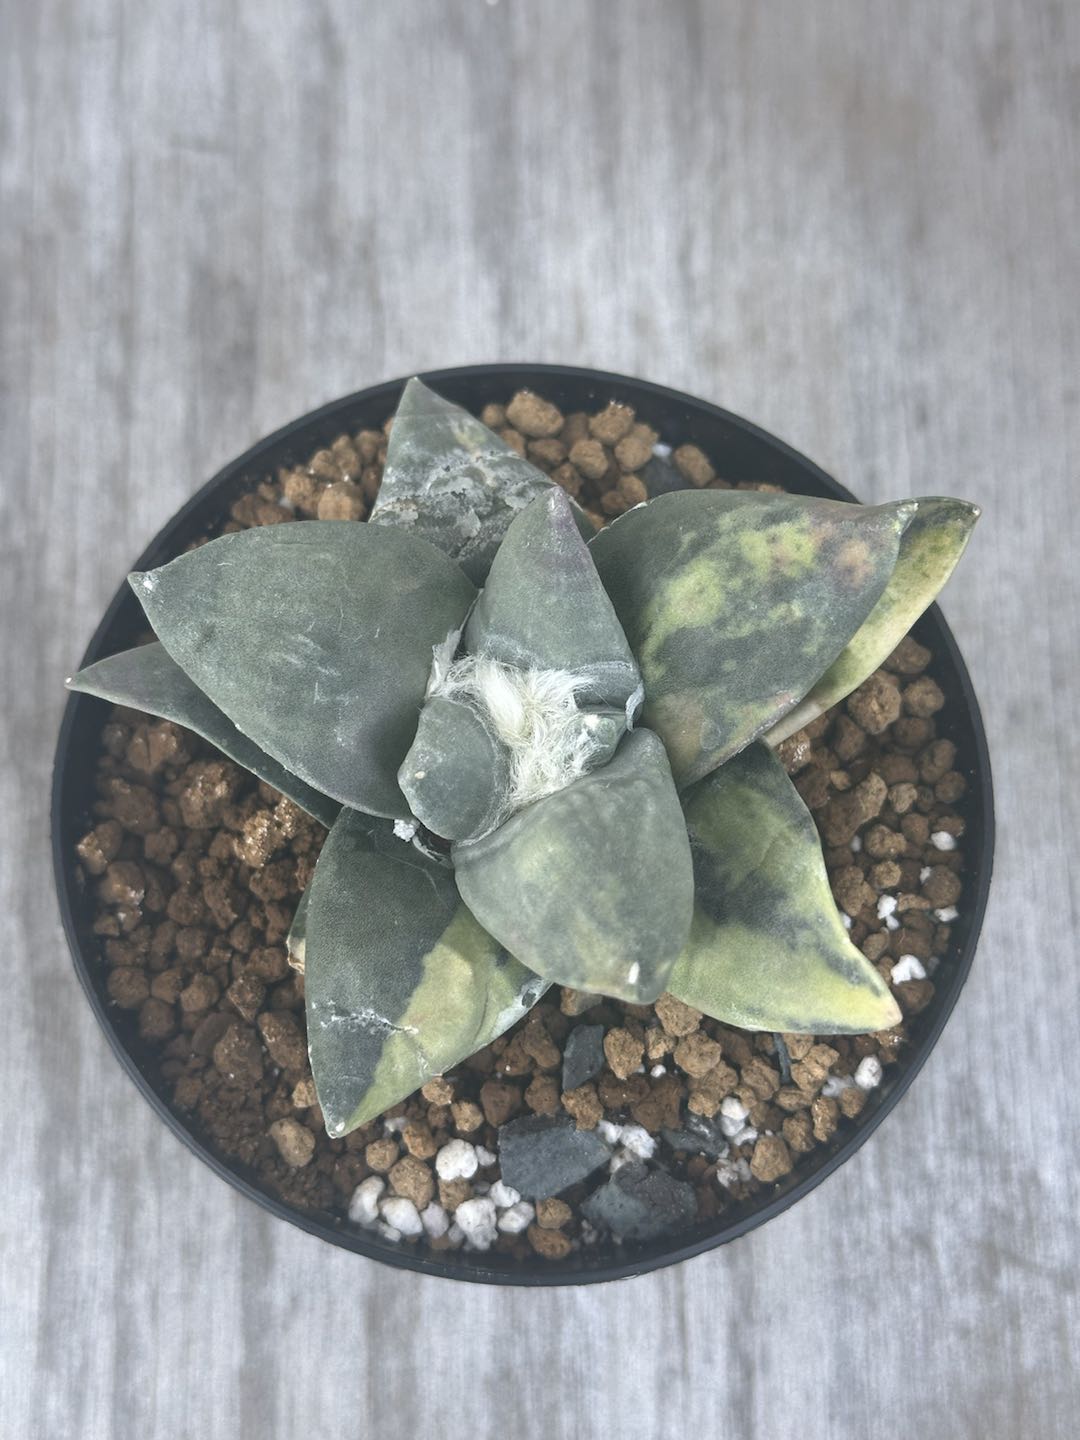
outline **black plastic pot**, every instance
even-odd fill
[[[787,1181],[741,1209],[682,1234],[639,1246],[595,1247],[557,1263],[461,1252],[433,1254],[384,1241],[330,1214],[306,1212],[280,1201],[239,1165],[213,1152],[186,1117],[170,1109],[154,1059],[140,1043],[129,1015],[107,1001],[98,944],[90,931],[91,901],[80,882],[73,847],[89,825],[101,726],[109,707],[95,699],[73,694],[65,710],[56,753],[52,802],[54,866],[61,914],[79,980],[120,1062],[168,1127],[220,1176],[271,1213],[333,1243],[391,1265],[473,1282],[532,1285],[587,1283],[626,1277],[678,1262],[732,1240],[790,1207],[853,1155],[905,1093],[937,1041],[971,967],[990,885],[994,835],[991,772],[979,709],[963,659],[936,605],[918,623],[914,634],[935,653],[933,673],[947,696],[938,731],[954,740],[970,786],[964,801],[966,869],[963,911],[953,927],[954,942],[935,976],[936,999],[918,1021],[913,1045],[872,1096],[859,1121],[805,1158]],[[750,423],[710,404],[663,387],[613,374],[558,366],[492,365],[445,370],[423,377],[439,392],[477,412],[490,401],[505,402],[521,386],[533,388],[568,412],[601,408],[610,398],[629,403],[671,446],[693,441],[709,455],[726,479],[771,481],[795,492],[849,500],[856,498],[803,456]],[[380,426],[395,407],[403,382],[398,379],[335,401],[271,434],[220,471],[162,530],[132,568],[147,569],[165,562],[222,521],[236,496],[283,465],[300,461],[345,430]],[[145,625],[138,603],[125,583],[117,592],[82,659],[83,666],[130,645]]]

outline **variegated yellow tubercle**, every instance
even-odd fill
[[[84,669],[70,686],[186,725],[331,827],[289,941],[304,966],[310,1057],[328,1133],[343,1136],[498,1037],[555,982],[644,1004],[666,990],[714,1018],[753,1029],[823,1033],[880,1031],[900,1018],[887,986],[849,939],[831,897],[816,829],[773,747],[855,689],[883,661],[946,582],[979,514],[966,502],[932,497],[871,507],[739,490],[678,490],[636,507],[598,533],[557,486],[468,414],[411,380],[394,420],[382,489],[370,523],[307,521],[229,534],[131,581],[159,640]]]

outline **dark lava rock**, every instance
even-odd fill
[[[548,1116],[535,1115],[521,1118],[503,1125],[499,1131],[499,1162],[503,1181],[528,1199],[550,1198],[585,1179],[609,1160],[612,1150],[594,1131],[578,1130],[568,1115]]]
[[[697,1211],[695,1192],[690,1184],[678,1180],[663,1170],[649,1170],[641,1162],[628,1162],[582,1204],[582,1211],[594,1226],[608,1230],[620,1240],[645,1240],[686,1227],[694,1221]]]
[[[673,1149],[718,1158],[726,1153],[729,1143],[720,1126],[719,1119],[710,1120],[686,1111],[681,1129],[662,1129],[662,1137]]]
[[[641,472],[641,477],[645,484],[650,498],[687,488],[687,482],[668,457],[654,456],[646,464]]]
[[[780,1068],[782,1084],[786,1085],[790,1084],[792,1079],[791,1058],[785,1041],[781,1033],[775,1032],[773,1037],[776,1048],[777,1060]]]
[[[600,1025],[579,1025],[571,1031],[564,1044],[562,1083],[564,1091],[574,1090],[595,1077],[603,1069],[605,1062],[603,1046],[604,1027]]]

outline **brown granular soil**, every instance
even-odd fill
[[[94,823],[77,847],[81,868],[98,901],[94,924],[113,1005],[128,1012],[174,1106],[213,1148],[291,1204],[342,1216],[357,1183],[374,1173],[421,1208],[435,1197],[449,1211],[498,1178],[497,1161],[468,1180],[439,1180],[432,1163],[439,1148],[456,1136],[496,1153],[498,1126],[517,1115],[567,1112],[580,1128],[631,1120],[652,1134],[683,1126],[689,1113],[712,1118],[729,1095],[739,1099],[758,1138],[733,1146],[722,1161],[660,1145],[656,1158],[697,1190],[699,1220],[708,1220],[791,1177],[804,1158],[856,1123],[868,1090],[834,1083],[874,1056],[886,1072],[901,1058],[934,994],[933,969],[950,948],[950,917],[961,896],[964,780],[952,741],[938,736],[935,717],[944,704],[929,652],[909,636],[879,671],[842,705],[786,742],[779,752],[819,827],[836,902],[851,919],[851,937],[889,982],[900,957],[915,957],[928,975],[892,984],[905,1020],[889,1032],[852,1038],[756,1035],[715,1022],[666,995],[645,1007],[555,989],[507,1034],[381,1118],[337,1141],[325,1135],[307,1060],[302,977],[289,967],[285,941],[295,906],[311,874],[326,831],[290,802],[175,725],[116,708],[102,729]],[[566,416],[537,396],[522,391],[506,406],[488,405],[481,418],[575,497],[599,524],[648,497],[658,436],[624,404]],[[340,437],[302,464],[258,483],[233,505],[224,531],[309,517],[365,520],[380,483],[388,425]],[[560,1259],[582,1240],[581,1186],[541,1203],[525,1234],[499,1234],[497,1250]],[[567,1094],[561,1091],[562,1045],[579,1017],[604,1029],[605,1066],[596,1079]],[[672,454],[665,474],[688,486],[729,488],[700,449],[684,444]],[[426,1237],[404,1243],[446,1247]],[[737,488],[775,489],[742,481]]]

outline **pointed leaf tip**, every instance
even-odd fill
[[[418,535],[344,521],[309,521],[237,532],[217,538],[139,579],[137,593],[150,621],[169,654],[201,689],[257,746],[306,783],[342,803],[378,815],[401,818],[409,813],[396,776],[414,735],[431,668],[433,648],[460,627],[476,591],[454,562]]]
[[[467,622],[465,638],[469,652],[520,668],[563,671],[582,680],[581,703],[624,706],[640,684],[640,674],[619,620],[598,574],[589,548],[581,536],[568,498],[558,486],[531,501],[513,520],[495,557],[485,585]]]
[[[515,514],[536,495],[554,487],[554,483],[466,410],[441,397],[415,377],[405,385],[390,433],[382,482],[370,519],[371,524],[399,527],[424,536],[445,553],[458,560],[471,580],[482,585],[495,553]]]
[[[688,932],[693,905],[693,877],[686,828],[662,744],[650,731],[638,729],[624,739],[611,762],[518,812],[484,840],[452,847],[459,892],[479,921],[528,966],[552,981],[642,1004],[654,999],[661,991]]]
[[[389,828],[346,809],[334,827],[320,855],[307,895],[306,912],[294,924],[294,941],[302,941],[309,1043],[313,1074],[328,1133],[339,1137],[403,1100],[427,1080],[468,1058],[519,1019],[548,987],[507,953],[480,926],[460,901],[451,873],[392,836]]]
[[[419,376],[413,376],[404,385],[395,415],[395,422],[399,417],[408,420],[424,414],[452,414],[457,408],[426,385]]]
[[[833,900],[816,827],[793,784],[767,745],[755,742],[685,794],[684,805],[694,860],[696,903],[689,941],[673,970],[667,987],[677,998],[720,1021],[753,1030],[824,1034],[861,1033],[888,1029],[900,1019],[899,1007],[879,973],[851,942]]]
[[[98,661],[68,679],[68,688],[174,722],[206,739],[228,757],[289,798],[322,823],[332,826],[341,805],[302,781],[253,742],[198,687],[174,661],[158,641]]]
[[[981,512],[976,504],[947,497],[920,497],[906,520],[895,565],[878,601],[829,668],[821,675],[801,701],[764,735],[769,744],[775,746],[837,704],[866,680],[888,657],[943,588],[963,554]]]

